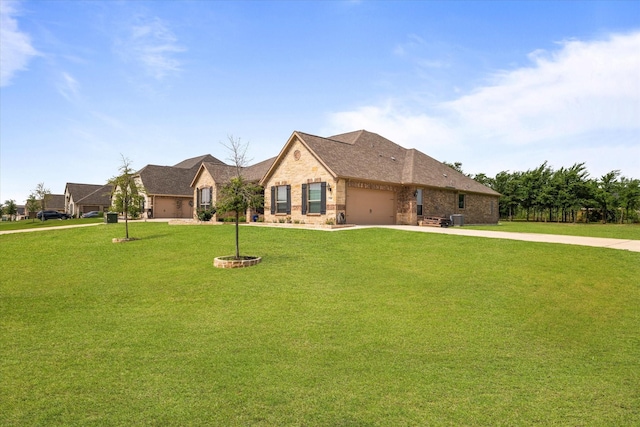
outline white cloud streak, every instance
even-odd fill
[[[148,76],[160,81],[168,76],[173,75],[181,71],[181,63],[174,55],[187,50],[178,44],[176,36],[160,18],[155,17],[151,19],[140,19],[128,29],[128,33],[124,41],[117,42],[117,49],[126,60],[134,61],[142,66]]]
[[[605,160],[589,153],[608,151],[606,160],[633,169],[635,176],[640,176],[640,159],[629,160],[625,154],[638,151],[640,144],[640,32],[616,34],[604,39],[589,42],[574,40],[559,43],[559,48],[552,52],[536,51],[529,55],[531,66],[501,72],[489,77],[490,83],[454,100],[433,105],[429,111],[415,105],[412,100],[385,102],[380,106],[363,106],[350,111],[335,112],[329,116],[330,130],[335,133],[363,128],[382,134],[406,146],[438,154],[438,146],[445,144],[451,148],[463,150],[449,155],[442,160],[455,160],[474,155],[487,157],[487,162],[495,163],[495,150],[500,150],[502,161],[509,163],[508,152],[522,157],[526,150],[542,155],[549,153],[563,160],[576,153],[576,147],[581,146],[588,158],[575,158],[573,162]],[[498,170],[512,169],[509,164],[502,166],[494,165]]]
[[[20,31],[16,17],[18,14],[18,6],[17,2],[8,0],[2,0],[0,3],[0,86],[4,87],[10,85],[13,78],[19,71],[26,70],[29,60],[34,56],[40,55],[32,45],[30,37],[27,33]]]
[[[59,81],[57,85],[58,92],[65,98],[69,101],[74,102],[78,101],[79,93],[79,84],[77,80],[70,74],[66,72],[62,72]]]

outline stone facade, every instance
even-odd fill
[[[498,217],[497,196],[461,192],[457,190],[451,190],[421,186],[409,186],[397,184],[370,182],[336,177],[323,164],[301,141],[294,137],[284,149],[268,178],[263,184],[265,188],[265,212],[264,217],[266,222],[281,222],[319,225],[324,224],[339,224],[349,208],[347,204],[347,195],[350,189],[355,189],[392,192],[395,215],[395,225],[416,225],[426,216],[448,217],[458,214],[464,215],[464,224],[481,223],[497,223]],[[326,212],[322,214],[303,214],[303,184],[319,183],[326,183]],[[272,213],[271,187],[290,186],[290,211],[286,213]],[[417,189],[422,189],[423,195],[422,215],[418,215],[417,196]],[[459,207],[459,194],[464,194],[464,208]]]
[[[288,146],[286,151],[281,154],[281,160],[267,182],[264,183],[265,193],[265,211],[264,216],[266,222],[286,222],[312,224],[325,224],[329,218],[336,222],[337,211],[344,210],[345,201],[344,192],[345,184],[344,180],[336,180],[331,174],[305,146],[300,141],[296,140]],[[326,214],[302,214],[302,184],[317,183],[326,183]],[[290,213],[271,213],[272,202],[271,197],[271,187],[290,185],[291,209]]]

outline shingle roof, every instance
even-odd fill
[[[500,194],[493,190],[423,153],[414,149],[406,149],[395,143],[377,134],[362,130],[324,138],[300,132],[294,132],[318,157],[337,177],[357,179],[405,185],[419,185],[431,187],[455,189],[471,192],[495,195]]]
[[[66,190],[73,198],[73,200],[77,202],[79,200],[98,190],[104,186],[104,185],[73,183],[66,183]]]
[[[76,204],[89,205],[110,205],[111,201],[111,194],[113,189],[113,185],[109,184],[101,186],[93,192],[82,198],[76,201]]]
[[[250,166],[245,168],[243,172],[243,177],[247,180],[256,182],[260,181],[270,168],[275,161],[277,157],[273,157],[263,161]]]
[[[51,194],[47,197],[46,202],[46,209],[55,210],[64,210],[65,208],[65,195],[63,194]]]
[[[235,166],[223,164],[206,162],[202,164],[217,183],[226,183],[236,176],[237,171]],[[274,157],[258,163],[254,165],[243,168],[242,173],[243,178],[247,181],[251,181],[258,182],[270,168],[276,158]],[[195,178],[192,182],[194,185]]]
[[[192,168],[199,167],[203,163],[207,162],[217,164],[223,164],[225,163],[209,154],[200,156],[184,160],[181,162],[172,167],[191,169]]]
[[[192,196],[192,191],[190,184],[192,179],[198,169],[192,168],[185,168],[170,166],[147,165],[138,172],[143,184],[144,189],[147,194],[181,196]]]

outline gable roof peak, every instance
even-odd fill
[[[190,169],[195,167],[199,167],[201,164],[206,162],[208,163],[225,164],[225,163],[209,154],[202,155],[184,160],[173,166],[179,168]]]

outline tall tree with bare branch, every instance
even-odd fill
[[[247,156],[248,143],[242,143],[241,139],[228,136],[228,144],[223,144],[231,153],[231,157],[227,159],[232,163],[236,170],[235,176],[222,188],[218,197],[217,208],[218,212],[224,213],[229,212],[234,212],[235,218],[235,259],[240,259],[239,238],[239,221],[240,215],[245,213],[249,207],[256,208],[260,206],[263,202],[263,193],[261,187],[245,180],[242,173],[250,161]]]
[[[119,168],[120,174],[110,179],[109,182],[113,187],[113,205],[115,205],[117,211],[122,211],[125,221],[125,238],[129,240],[128,218],[133,206],[137,209],[137,205],[140,203],[144,190],[137,185],[134,178],[135,172],[131,165],[131,160],[121,154],[122,162]]]

